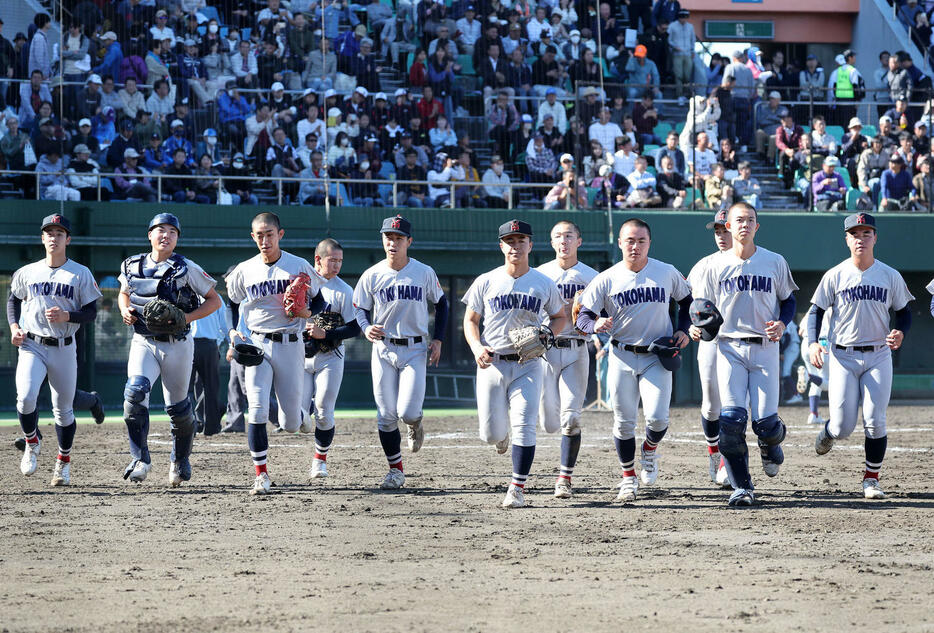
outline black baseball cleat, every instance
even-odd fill
[[[91,395],[95,396],[96,400],[94,405],[90,409],[91,412],[96,424],[102,424],[105,419],[105,414],[101,397],[98,392],[92,390]]]
[[[25,451],[26,441],[24,437],[20,437],[13,441],[13,445],[18,451],[23,452]]]

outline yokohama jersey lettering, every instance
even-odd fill
[[[621,308],[627,306],[644,303],[668,303],[668,297],[665,288],[655,287],[639,287],[612,295],[612,300],[616,306]]]
[[[496,296],[488,299],[488,305],[490,312],[494,313],[505,310],[523,310],[535,313],[541,312],[542,299],[525,294],[511,293],[511,294]]]
[[[770,277],[758,275],[739,275],[739,276],[720,281],[720,290],[724,293],[749,292],[757,291],[758,292],[772,293],[773,287],[772,279]]]
[[[860,285],[854,287],[843,289],[838,292],[838,300],[845,304],[857,301],[876,301],[882,303],[886,303],[888,298],[888,290],[882,287],[869,285]]]
[[[30,289],[33,294],[37,296],[52,296],[70,299],[74,299],[74,286],[53,282],[43,282],[41,283],[34,283],[30,284]]]

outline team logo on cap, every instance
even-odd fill
[[[62,223],[64,219],[63,216],[57,214],[53,216],[52,217],[52,222],[55,223]]]
[[[717,213],[716,220],[718,222],[725,222],[727,217],[727,213],[726,210],[721,210]]]
[[[516,232],[520,231],[520,226],[518,221],[512,221],[510,226],[510,230],[512,231],[516,231]]]
[[[866,215],[862,213],[859,213],[857,217],[857,224],[866,224],[868,221]]]
[[[395,228],[396,229],[401,228],[401,222],[402,216],[398,215],[392,220],[391,224],[391,228]]]

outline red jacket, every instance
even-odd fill
[[[423,87],[427,82],[427,71],[425,66],[421,63],[416,61],[412,65],[409,72],[409,84],[413,87]]]
[[[418,114],[422,121],[422,128],[429,131],[435,127],[438,115],[445,114],[443,103],[434,97],[430,102],[425,99],[418,100],[417,108]],[[435,103],[437,106],[437,112],[432,115]]]
[[[795,125],[791,134],[789,135],[784,127],[780,125],[776,130],[776,145],[779,150],[782,151],[789,148],[796,152],[799,149],[800,141],[803,134],[803,130],[800,126]]]

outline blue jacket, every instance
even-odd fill
[[[349,5],[345,5],[342,9],[337,9],[333,3],[327,6],[324,11],[325,35],[328,39],[334,40],[339,34],[339,23],[342,16],[350,23],[351,27],[357,26],[360,22],[354,12],[350,11]],[[315,9],[315,23],[321,24],[321,9],[319,7]],[[335,41],[335,51],[337,48]]]
[[[223,123],[235,121],[245,121],[248,116],[252,113],[252,109],[243,96],[239,96],[238,100],[234,101],[226,91],[220,91],[218,97],[217,102],[219,110],[219,120]]]
[[[186,164],[190,167],[195,166],[192,144],[186,138],[170,135],[164,142],[162,146],[164,165],[172,164],[175,151],[179,148],[184,149],[187,157]]]
[[[880,198],[900,200],[908,196],[912,189],[912,184],[911,177],[904,168],[897,175],[890,169],[886,169],[882,175],[880,185]]]
[[[102,76],[109,75],[118,81],[120,76],[120,67],[124,57],[121,46],[118,41],[114,41],[108,46],[106,55],[99,65],[93,68],[92,72]]]

